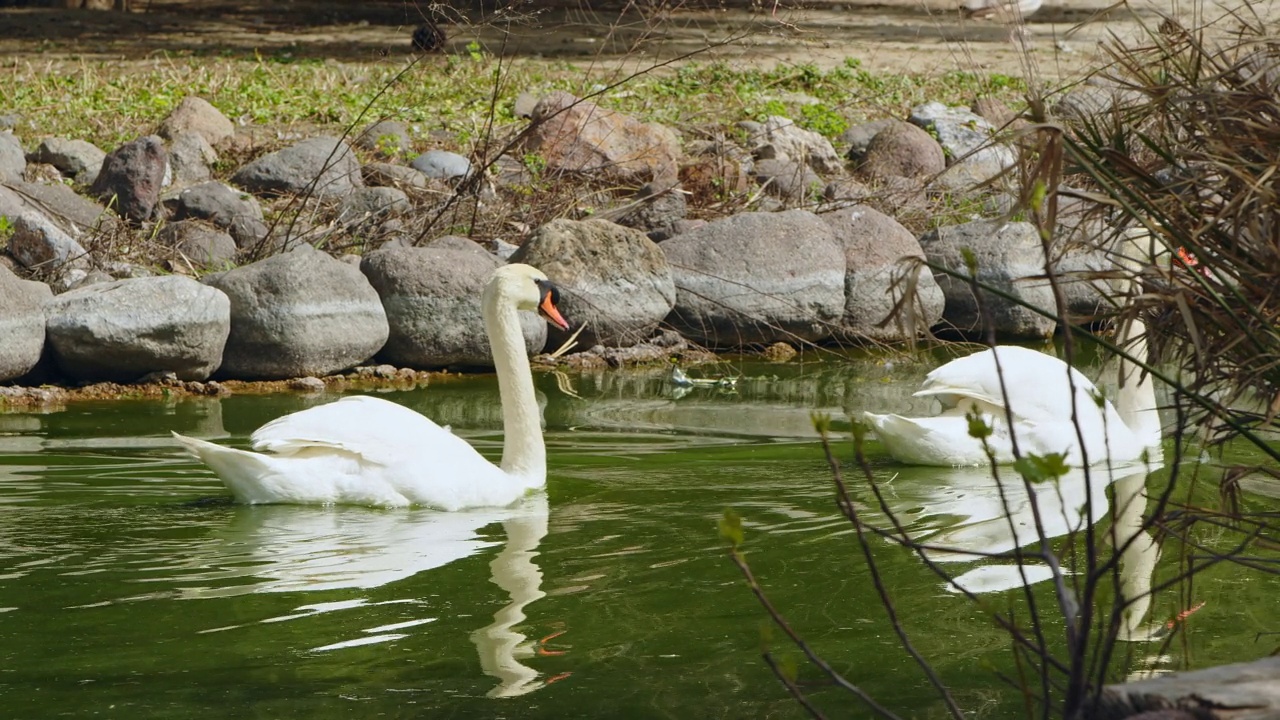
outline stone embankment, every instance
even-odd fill
[[[968,252],[978,259],[978,278],[1037,308],[1054,307],[1048,284],[1024,279],[1045,272],[1040,236],[1031,224],[1000,219],[1012,202],[1006,178],[1017,157],[998,130],[1011,127],[1007,108],[922,105],[907,120],[883,119],[851,128],[834,143],[781,117],[739,124],[738,132],[700,141],[559,92],[516,102],[531,125],[511,151],[480,168],[469,158],[439,147],[415,156],[409,127],[384,120],[353,135],[262,140],[198,97],[188,97],[151,133],[106,153],[80,138],[0,138],[0,383],[15,385],[164,382],[172,384],[319,378],[378,363],[416,370],[490,365],[479,309],[479,291],[494,267],[513,260],[537,265],[562,287],[564,313],[585,330],[557,361],[588,365],[700,356],[709,350],[819,343],[902,341],[931,327],[974,333],[982,323],[968,283],[932,272],[911,257],[963,272]],[[1054,321],[991,294],[985,308],[1003,338],[1041,338],[1054,332]],[[533,226],[507,221],[504,212],[566,190],[579,193],[580,209]],[[524,331],[529,354],[554,351],[571,338],[530,317]],[[1106,268],[1102,253],[1074,253],[1060,259],[1062,270]],[[1083,286],[1069,293],[1073,313],[1097,311],[1099,292]],[[438,218],[465,219],[482,242],[441,231]],[[970,209],[972,219],[939,226],[933,214],[941,207]]]

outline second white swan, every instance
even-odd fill
[[[493,465],[464,440],[420,414],[393,402],[366,396],[354,396],[278,418],[252,433],[253,453],[175,434],[178,441],[222,478],[239,503],[351,504],[386,506],[422,505],[452,511],[475,507],[507,507],[529,491],[546,485],[546,458],[540,415],[518,315],[518,311],[536,311],[558,328],[569,328],[557,307],[559,292],[541,271],[527,265],[513,264],[496,269],[482,293],[482,311],[498,378],[503,413],[504,443],[501,466]]]
[[[943,411],[935,417],[917,418],[866,412],[863,416],[893,458],[908,464],[938,466],[987,465],[987,450],[971,433],[966,413],[977,410],[992,433],[987,442],[997,464],[1014,462],[1014,437],[1021,455],[1063,453],[1072,468],[1106,462],[1125,465],[1145,457],[1159,459],[1161,430],[1152,378],[1132,363],[1121,360],[1121,383],[1115,402],[1097,403],[1097,389],[1087,377],[1057,358],[1018,346],[999,346],[949,362],[929,373],[916,396],[934,396],[942,403]],[[1146,360],[1145,327],[1136,319],[1123,326],[1115,341],[1132,356]]]

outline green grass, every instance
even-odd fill
[[[442,130],[463,148],[484,134],[492,110],[495,129],[523,126],[512,110],[518,93],[565,89],[580,96],[615,84],[598,99],[601,103],[645,120],[677,126],[724,124],[771,115],[786,115],[808,128],[834,138],[850,124],[886,116],[903,116],[911,106],[930,100],[959,104],[984,94],[1017,103],[1023,84],[1009,76],[950,73],[940,77],[872,73],[852,59],[829,71],[810,65],[780,66],[772,70],[736,69],[723,62],[695,63],[646,73],[625,81],[617,71],[538,61],[503,62],[477,52],[449,57],[429,57],[407,71],[397,62],[340,63],[283,56],[170,58],[135,61],[13,61],[0,68],[0,82],[7,88],[4,111],[21,113],[25,122],[17,130],[26,142],[49,135],[86,139],[108,150],[150,130],[187,95],[198,95],[241,124],[286,128],[338,130],[358,120],[360,126],[383,118],[409,122],[417,139]]]

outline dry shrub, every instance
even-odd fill
[[[1168,360],[1178,363],[1184,384],[1200,396],[1215,396],[1221,404],[1208,411],[1222,419],[1225,406],[1257,396],[1270,410],[1254,413],[1232,410],[1233,421],[1246,425],[1271,421],[1280,400],[1280,153],[1280,50],[1261,21],[1237,13],[1232,19],[1239,28],[1228,34],[1209,24],[1189,29],[1170,17],[1148,32],[1141,43],[1112,45],[1110,66],[1099,75],[1118,101],[1109,111],[1072,124],[1065,137],[1068,170],[1080,173],[1074,179],[1099,191],[1099,201],[1112,227],[1145,227],[1156,241],[1157,260],[1148,271],[1139,309],[1157,319],[1150,324],[1152,345]]]

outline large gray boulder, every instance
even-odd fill
[[[945,296],[928,267],[920,267],[909,309],[884,326],[879,325],[890,316],[898,300],[912,283],[905,281],[911,266],[900,261],[910,257],[924,259],[925,255],[916,236],[892,218],[864,204],[819,215],[832,230],[844,253],[846,264],[844,313],[840,335],[846,339],[868,339],[880,341],[902,340],[936,324],[943,316]]]
[[[938,282],[946,296],[945,322],[962,334],[981,337],[986,330],[976,297],[967,278],[969,273],[964,258],[964,251],[971,250],[976,260],[977,281],[983,285],[988,285],[1021,302],[1050,313],[1047,317],[992,292],[982,292],[981,299],[996,333],[1000,338],[1042,338],[1052,334],[1056,325],[1053,293],[1047,283],[1029,278],[1045,275],[1044,255],[1038,232],[1030,223],[1016,222],[1002,224],[989,221],[974,222],[938,228],[925,234],[919,239],[929,261],[959,273],[962,277],[938,274]]]
[[[23,376],[32,370],[40,359],[45,342],[45,320],[44,307],[52,297],[52,290],[43,283],[19,279],[5,266],[0,264],[0,337],[5,338],[0,344],[0,383]]]
[[[778,213],[743,213],[704,225],[664,242],[662,247],[672,268],[677,294],[675,307],[668,319],[687,337],[714,347],[731,347],[787,341],[823,340],[833,334],[845,311],[845,255],[827,223],[804,209]]]
[[[230,304],[225,294],[186,277],[177,275],[128,279],[76,288],[54,298],[47,307],[47,334],[55,361],[64,374],[76,380],[130,382],[153,373],[173,372],[181,380],[205,380],[219,365],[230,328]]]
[[[241,167],[232,178],[233,182],[257,194],[277,195],[282,194],[304,194],[310,192],[319,197],[340,198],[363,183],[358,159],[347,144],[338,138],[322,136],[303,140],[279,151],[267,154]]]
[[[648,340],[674,306],[676,293],[672,272],[662,248],[640,231],[598,219],[579,221],[557,219],[541,227],[511,258],[511,262],[525,263],[541,269],[561,290],[561,310],[574,327],[587,325],[578,338],[579,349],[588,349],[598,344],[613,347],[626,347]],[[572,334],[552,327],[548,345],[557,347]]]
[[[450,366],[493,367],[492,353],[484,327],[481,306],[481,293],[491,274],[502,262],[470,241],[459,243],[437,241],[426,247],[391,247],[367,254],[359,265],[381,299],[391,332],[378,358],[389,363],[416,368],[430,368]],[[520,313],[527,351],[532,355],[546,344],[547,323],[533,313]]]
[[[388,320],[378,295],[357,268],[304,245],[295,250],[226,272],[205,276],[202,281],[227,293],[231,303],[231,328],[219,376],[261,380],[326,375],[358,365],[379,351],[388,338]]]

